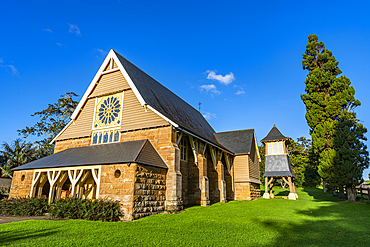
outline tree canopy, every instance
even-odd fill
[[[53,153],[54,145],[50,143],[57,134],[67,125],[74,110],[79,103],[72,98],[79,96],[72,92],[67,92],[58,99],[56,103],[50,104],[48,106],[45,110],[39,111],[31,115],[39,117],[40,119],[34,126],[30,127],[25,127],[24,129],[18,130],[19,135],[21,135],[25,138],[31,135],[41,137],[41,140],[36,141],[34,145],[38,146],[39,152],[40,157],[44,157]]]
[[[309,35],[305,53],[303,55],[302,68],[309,71],[305,83],[305,92],[301,97],[306,107],[306,119],[310,129],[310,133],[313,141],[312,146],[318,162],[318,173],[324,180],[328,181],[331,187],[341,186],[346,185],[347,191],[359,183],[358,178],[362,176],[363,169],[368,167],[367,151],[365,146],[362,141],[366,140],[364,134],[366,130],[359,122],[356,118],[355,108],[361,105],[360,101],[355,98],[355,90],[348,78],[344,76],[339,76],[342,72],[338,66],[339,63],[332,54],[332,52],[327,49],[322,41],[318,42],[318,37],[315,35]],[[342,176],[344,172],[347,176]],[[352,166],[351,169],[346,168]]]
[[[12,169],[35,160],[39,157],[39,153],[36,148],[32,144],[20,139],[17,139],[10,144],[5,141],[2,145],[3,150],[0,153],[0,165],[2,169],[2,176],[7,177],[11,177],[13,173],[11,170]]]

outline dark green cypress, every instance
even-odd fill
[[[310,34],[302,62],[303,69],[309,71],[306,81],[305,93],[301,97],[306,106],[306,119],[310,129],[313,150],[318,159],[318,173],[324,180],[328,182],[331,188],[345,185],[352,188],[358,179],[362,174],[363,169],[368,166],[368,160],[366,148],[362,141],[367,139],[363,136],[367,129],[358,123],[354,109],[362,103],[354,97],[355,91],[349,79],[344,76],[338,76],[342,73],[338,65],[339,63],[332,54],[332,52],[326,49],[322,41],[318,42],[318,37]],[[356,144],[344,144],[347,142],[357,143],[356,147],[360,150],[353,153],[351,157],[347,155],[349,151],[348,146]],[[350,129],[350,133],[354,137],[343,140],[343,130],[344,126]],[[357,171],[356,173],[348,172],[348,168],[352,163],[352,171]],[[353,163],[354,159],[360,160],[357,162]],[[347,172],[346,177],[342,174]]]

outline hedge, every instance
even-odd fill
[[[56,218],[75,219],[100,220],[101,221],[119,221],[121,216],[123,216],[120,210],[120,205],[118,201],[106,200],[91,200],[72,198],[57,200],[48,205],[48,199],[32,198],[13,198],[9,199],[0,200],[0,215],[5,216],[39,216],[47,214]]]

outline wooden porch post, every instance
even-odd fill
[[[56,171],[47,171],[47,176],[49,181],[50,187],[48,199],[49,204],[50,203],[53,201],[53,197],[55,189],[55,186],[54,186],[59,177],[61,173],[60,169],[55,175]]]
[[[296,197],[294,185],[292,182],[292,177],[288,177],[289,186],[290,188],[290,192],[288,198],[288,199],[292,200],[296,200],[297,199]]]
[[[69,179],[70,179],[72,185],[72,189],[70,197],[75,197],[75,195],[76,187],[77,183],[81,177],[83,172],[83,169],[76,169],[72,170],[68,170]]]
[[[265,177],[265,191],[263,197],[265,199],[270,199],[269,191],[268,186],[269,188],[268,184],[269,186],[268,180],[269,182],[268,177]]]

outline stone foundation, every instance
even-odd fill
[[[251,200],[259,198],[261,196],[260,193],[260,185],[256,183],[248,182],[236,182],[235,185],[235,200]]]
[[[9,198],[13,198],[28,197],[30,196],[32,182],[33,176],[33,170],[24,170],[22,171],[16,171],[14,172],[10,191]],[[22,180],[23,177],[23,182]]]

